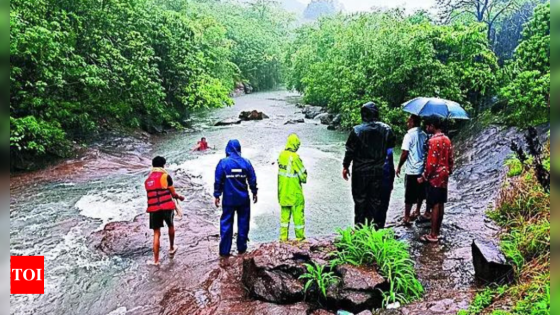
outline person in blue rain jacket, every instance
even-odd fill
[[[232,244],[234,216],[237,212],[238,220],[238,226],[237,249],[239,254],[244,254],[247,250],[248,235],[249,233],[251,199],[249,193],[250,188],[253,198],[253,202],[257,204],[257,180],[254,168],[249,160],[241,157],[241,143],[237,140],[230,140],[227,145],[226,150],[226,158],[222,159],[217,166],[215,174],[214,194],[216,207],[220,207],[222,203],[223,211],[221,218],[220,233],[221,238],[219,251],[221,257],[226,257],[230,256]]]

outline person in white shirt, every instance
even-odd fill
[[[396,173],[399,178],[404,165],[405,167],[405,214],[403,220],[403,224],[408,226],[419,217],[422,204],[426,197],[426,189],[424,184],[418,183],[418,178],[421,177],[425,166],[425,144],[427,140],[427,135],[420,127],[421,121],[420,117],[412,114],[407,121],[408,132],[403,139],[401,158]],[[416,210],[411,216],[411,209],[416,204]]]

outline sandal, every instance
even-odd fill
[[[420,237],[420,241],[428,243],[438,243],[439,241],[439,237],[435,237],[435,238],[431,235],[427,234]]]
[[[169,251],[169,255],[172,256],[174,256],[176,253],[178,249],[178,246],[176,246],[171,250]]]

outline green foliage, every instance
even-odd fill
[[[406,17],[400,10],[386,13],[368,13],[322,19],[317,26],[304,26],[298,30],[296,38],[288,50],[286,63],[289,73],[287,81],[289,87],[305,94],[305,101],[317,105],[324,106],[343,115],[343,125],[348,126],[359,122],[359,108],[365,102],[374,100],[382,104],[385,114],[382,120],[394,126],[404,126],[404,117],[400,105],[406,101],[417,96],[437,96],[457,101],[472,109],[478,109],[492,96],[497,82],[496,74],[498,69],[496,57],[489,48],[484,26],[478,24],[470,25],[438,26],[416,16]],[[401,134],[405,131],[401,129],[396,132]]]
[[[249,83],[257,90],[264,90],[273,88],[282,82],[283,69],[282,58],[285,46],[288,41],[290,26],[293,16],[284,11],[274,1],[259,0],[250,2],[248,7],[231,1],[216,2],[212,1],[196,1],[188,5],[185,9],[188,15],[194,17],[202,15],[210,16],[224,25],[227,37],[231,43],[231,62],[236,65],[238,72],[238,80]]]
[[[394,231],[390,229],[376,231],[373,226],[366,225],[358,228],[349,228],[345,230],[338,230],[339,238],[336,242],[337,251],[333,254],[336,258],[332,264],[351,264],[356,266],[363,265],[377,266],[381,274],[388,279],[390,286],[390,291],[385,294],[385,304],[397,302],[408,303],[417,299],[421,298],[424,291],[423,287],[416,277],[414,266],[414,262],[410,259],[410,255],[406,243],[399,241],[395,239]]]
[[[544,123],[550,120],[550,2],[537,7],[533,17],[525,26],[523,32],[523,39],[516,50],[514,61],[505,68],[504,78],[506,85],[501,91],[501,97],[507,101],[510,107],[510,112],[508,116],[510,123],[523,127]]]
[[[506,287],[501,287],[496,289],[488,288],[478,293],[469,307],[468,310],[462,310],[458,312],[458,315],[476,315],[481,314],[486,308],[490,306],[495,299],[505,293]]]
[[[11,4],[10,21],[10,122],[11,128],[10,143],[11,153],[41,156],[48,154],[62,155],[68,139],[84,139],[101,127],[115,125],[133,128],[159,126],[179,127],[184,118],[193,110],[231,105],[232,101],[228,96],[238,81],[245,80],[259,89],[275,87],[281,80],[281,53],[290,18],[287,14],[266,1],[252,11],[242,4],[232,2],[168,0],[123,0],[101,1],[90,0],[70,1],[39,0],[35,1],[13,0]]]
[[[319,291],[323,298],[327,298],[327,291],[330,286],[337,283],[339,280],[332,271],[327,272],[324,268],[326,267],[316,263],[314,264],[305,264],[308,271],[299,278],[301,280],[307,280],[305,285],[304,290],[307,293],[310,289],[314,288]]]
[[[521,175],[524,169],[524,166],[522,162],[518,159],[514,157],[512,157],[506,161],[506,165],[508,168],[508,177],[515,177]]]

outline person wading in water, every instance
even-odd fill
[[[244,254],[247,250],[247,246],[250,223],[250,211],[251,203],[248,190],[250,189],[253,195],[253,202],[257,203],[258,199],[257,194],[257,179],[254,168],[249,160],[241,157],[241,143],[237,140],[230,140],[226,148],[226,158],[222,159],[216,167],[214,188],[215,206],[219,207],[221,202],[223,207],[223,212],[221,217],[220,232],[221,238],[219,248],[219,253],[221,257],[229,257],[231,251],[233,235],[233,227],[235,214],[237,213],[238,228],[237,245],[238,254]],[[223,194],[223,201],[220,199]]]
[[[174,246],[175,234],[174,221],[174,213],[177,206],[174,199],[178,199],[184,201],[184,197],[177,194],[173,185],[173,181],[171,177],[164,168],[166,163],[166,159],[160,156],[153,158],[152,164],[153,168],[149,176],[145,182],[145,188],[147,192],[148,201],[149,225],[154,232],[153,244],[154,260],[146,262],[150,265],[159,266],[160,262],[159,256],[160,248],[161,228],[164,228],[164,222],[167,226],[169,231],[170,248],[169,253],[172,257],[176,252],[178,247]]]
[[[388,208],[385,205],[382,187],[384,174],[383,170],[389,150],[395,147],[395,137],[391,127],[379,121],[380,117],[379,111],[375,103],[371,102],[362,106],[361,113],[363,123],[353,129],[346,144],[346,152],[343,163],[342,177],[348,181],[352,176],[352,192],[355,204],[355,225],[374,223],[377,229],[384,228]],[[352,163],[352,173],[349,172]]]
[[[205,151],[209,149],[209,146],[206,138],[204,136],[197,144],[193,149],[192,151]]]

